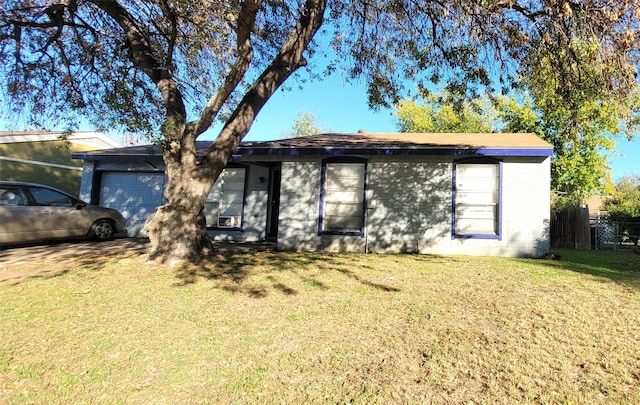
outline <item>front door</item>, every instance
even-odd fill
[[[269,207],[267,229],[267,239],[274,240],[277,238],[278,230],[279,204],[280,198],[281,176],[281,170],[280,165],[271,169],[269,196]]]

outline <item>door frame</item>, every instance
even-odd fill
[[[276,165],[270,167],[269,174],[268,199],[266,233],[266,240],[277,241],[279,218],[280,195],[281,187],[281,163],[277,163]]]

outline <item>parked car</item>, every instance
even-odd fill
[[[125,219],[117,210],[88,204],[60,190],[44,185],[20,182],[0,181],[0,244],[20,243],[60,238],[87,237],[100,241],[112,239],[115,234],[125,231]]]

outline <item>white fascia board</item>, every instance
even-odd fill
[[[97,149],[117,148],[122,147],[122,145],[104,134],[99,132],[86,131],[69,133],[66,140],[73,143],[93,147]],[[34,142],[57,141],[66,133],[62,132],[42,132],[38,133],[32,132],[11,132],[13,133],[3,134],[0,137],[0,143],[11,143]]]

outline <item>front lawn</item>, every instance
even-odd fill
[[[145,263],[143,257],[134,255],[104,260],[86,260],[77,266],[60,263],[44,276],[0,283],[0,403],[121,403],[132,404],[195,403],[516,403],[640,403],[640,256],[631,252],[583,252],[559,251],[561,261],[405,255],[310,254],[262,252],[229,254],[214,267],[171,269]]]

